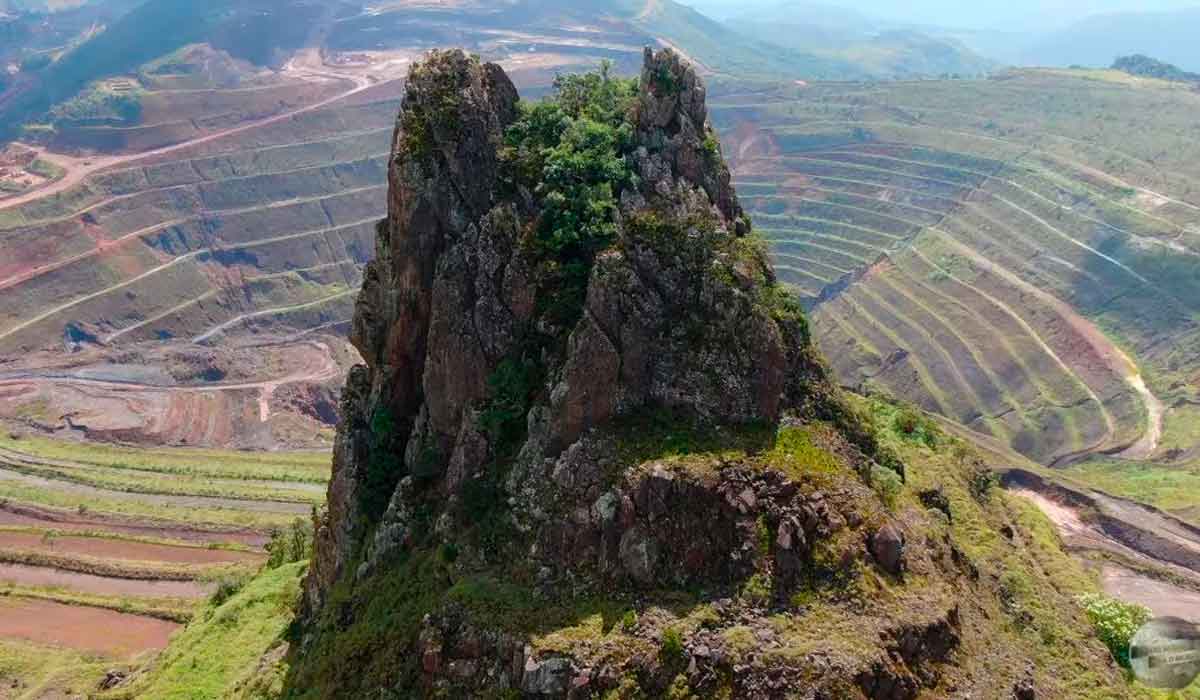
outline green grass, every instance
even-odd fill
[[[57,697],[86,697],[95,690],[96,684],[112,664],[109,660],[68,650],[42,646],[23,641],[0,640],[0,687],[4,688],[6,700],[40,700]]]
[[[200,612],[192,622],[173,639],[169,647],[131,685],[100,697],[113,699],[154,698],[158,700],[190,700],[214,698],[265,698],[282,689],[282,668],[275,664],[259,670],[259,660],[283,640],[283,636],[291,621],[307,562],[302,562],[267,570],[247,583],[242,589],[218,606],[210,605]]]
[[[249,501],[270,501],[304,503],[318,505],[324,501],[324,493],[318,490],[290,491],[284,488],[285,482],[280,482],[278,487],[267,485],[260,486],[244,485],[236,480],[232,483],[215,483],[205,476],[182,476],[157,473],[139,473],[135,471],[118,471],[111,468],[83,468],[48,466],[6,465],[9,470],[53,480],[134,494],[199,496]]]
[[[1131,499],[1169,511],[1194,511],[1200,507],[1200,462],[1194,461],[1186,465],[1173,465],[1148,462],[1133,462],[1110,458],[1097,458],[1065,468],[1064,473],[1077,482],[1113,495]]]
[[[192,618],[198,604],[195,600],[168,598],[143,598],[99,595],[82,593],[59,587],[37,586],[18,586],[0,582],[0,597],[9,597],[18,599],[45,600],[63,604],[106,609],[124,613],[146,616],[185,624]]]
[[[328,480],[331,456],[325,451],[293,452],[262,452],[185,448],[138,448],[58,440],[28,435],[15,440],[8,433],[0,433],[0,447],[41,458],[74,462],[119,470],[149,472],[177,476],[211,477],[215,478],[323,483]]]
[[[226,508],[185,507],[151,504],[111,497],[98,497],[55,490],[14,482],[0,481],[0,501],[10,501],[72,511],[82,514],[119,515],[192,525],[233,526],[260,529],[287,526],[295,518],[295,514],[259,512]]]

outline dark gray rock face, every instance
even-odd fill
[[[435,52],[412,70],[397,127],[389,173],[389,215],[378,227],[376,260],[368,266],[353,322],[352,339],[367,363],[352,373],[343,404],[327,513],[318,523],[317,554],[306,587],[308,605],[316,608],[362,547],[361,575],[408,540],[408,503],[416,484],[435,483],[451,515],[464,490],[486,475],[497,449],[479,425],[492,374],[519,342],[522,329],[545,326],[538,316],[538,275],[521,242],[539,213],[531,192],[502,190],[504,131],[519,115],[515,88],[499,67],[453,52]],[[784,408],[828,387],[822,368],[812,357],[802,319],[780,317],[763,298],[776,282],[764,253],[741,239],[750,230],[707,119],[704,87],[692,69],[671,51],[647,52],[634,118],[636,146],[630,157],[641,183],[621,193],[618,241],[594,259],[582,315],[572,328],[562,329],[563,348],[544,357],[544,383],[527,415],[527,432],[505,484],[520,527],[551,534],[563,528],[543,515],[538,501],[549,473],[575,484],[588,477],[585,468],[562,460],[587,432],[646,407],[664,407],[713,424],[775,422]],[[613,562],[634,579],[649,583],[659,557],[656,541],[639,528],[625,528],[611,553]],[[360,533],[377,524],[371,543]]]
[[[872,535],[870,539],[870,551],[876,562],[887,572],[894,575],[900,575],[905,569],[905,548],[906,544],[903,531],[894,524],[890,523],[885,525]]]
[[[392,149],[388,218],[378,226],[377,257],[366,271],[351,334],[365,361],[346,380],[326,511],[318,516],[315,547],[290,654],[293,688],[306,697],[514,697],[565,700],[603,697],[858,698],[910,700],[920,697],[1034,697],[1034,680],[970,678],[990,664],[1025,658],[994,619],[1005,612],[987,570],[970,559],[949,527],[973,517],[965,478],[919,493],[925,508],[887,502],[871,485],[879,468],[904,469],[834,389],[809,340],[803,315],[779,286],[740,206],[707,116],[703,83],[673,51],[647,52],[638,91],[623,87],[619,157],[596,248],[577,258],[538,250],[552,222],[545,167],[537,178],[521,177],[520,133],[531,121],[504,72],[457,51],[431,53],[412,70]],[[958,665],[961,653],[989,649],[986,662]],[[566,285],[552,268],[582,261]],[[548,313],[554,303],[569,288],[568,313]]]

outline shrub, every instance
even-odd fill
[[[397,436],[397,425],[393,414],[389,408],[381,407],[372,416],[370,423],[371,434],[370,443],[370,450],[362,486],[359,491],[361,509],[365,518],[371,523],[378,521],[386,510],[403,470],[403,461],[399,453],[399,447],[394,443]]]
[[[746,581],[742,588],[741,595],[743,599],[752,605],[761,606],[765,606],[770,602],[773,592],[772,580],[770,576],[761,572],[753,575]]]
[[[940,427],[918,410],[911,408],[904,408],[897,412],[893,420],[893,428],[896,433],[906,440],[922,444],[932,449],[937,447],[942,434]]]
[[[760,515],[755,524],[756,545],[757,551],[760,557],[765,558],[769,556],[773,539],[771,531],[766,520],[765,515]]]
[[[268,557],[267,568],[277,568],[282,565],[306,560],[310,558],[313,541],[313,526],[312,521],[301,518],[296,518],[287,529],[273,529],[270,534],[270,540],[266,546]]]
[[[684,658],[684,649],[682,637],[679,631],[673,628],[667,628],[663,633],[661,643],[659,656],[662,661],[666,663],[674,663],[681,662]]]
[[[1099,594],[1089,594],[1080,596],[1079,600],[1096,630],[1098,636],[1108,647],[1114,658],[1119,664],[1126,668],[1130,666],[1129,649],[1132,639],[1139,629],[1151,619],[1152,613],[1148,608]]]
[[[899,475],[888,468],[873,464],[871,468],[871,486],[884,504],[890,509],[895,507],[903,487],[903,482]]]
[[[508,180],[536,194],[542,203],[542,212],[528,248],[540,273],[539,287],[554,290],[554,294],[539,294],[540,311],[555,326],[570,327],[582,312],[587,280],[595,255],[614,240],[616,233],[615,215],[621,191],[637,182],[630,157],[634,142],[630,116],[637,94],[636,81],[613,78],[606,63],[599,71],[578,75],[560,76],[555,82],[556,93],[552,98],[530,105],[522,103],[522,116],[507,129],[502,153]]]
[[[996,473],[984,465],[979,465],[971,470],[969,484],[970,492],[975,499],[980,502],[984,502],[989,498],[991,493],[999,484],[999,478]]]
[[[242,590],[252,578],[248,573],[243,572],[239,572],[222,576],[217,582],[216,587],[209,600],[210,605],[214,607],[219,607]]]
[[[635,610],[628,610],[623,614],[621,623],[623,631],[628,632],[632,632],[636,626],[638,621],[638,616]]]
[[[510,358],[503,359],[488,378],[489,398],[481,414],[481,427],[489,436],[494,444],[502,445],[514,441],[523,430],[531,392],[536,384],[536,372],[528,363]]]
[[[459,548],[453,543],[445,543],[438,549],[438,555],[441,562],[446,565],[452,565],[457,561],[459,554]]]

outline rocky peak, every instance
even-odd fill
[[[616,154],[632,176],[614,194],[613,236],[594,250],[566,261],[539,254],[535,231],[547,218],[537,185],[516,181],[505,168],[511,147],[508,131],[520,117],[517,93],[502,69],[456,51],[434,52],[413,67],[398,120],[389,175],[389,216],[379,227],[376,259],[367,268],[351,334],[367,365],[352,373],[344,403],[327,518],[321,524],[321,547],[309,588],[316,601],[363,544],[356,538],[375,527],[404,478],[435,481],[444,497],[454,497],[468,480],[495,463],[500,445],[480,424],[506,372],[522,382],[509,421],[522,434],[519,445],[506,445],[522,469],[555,457],[590,430],[643,409],[661,406],[713,424],[775,422],[799,379],[825,381],[810,354],[802,315],[777,284],[760,245],[745,237],[750,232],[707,117],[704,87],[692,68],[670,50],[647,51],[643,73],[626,115],[633,137]],[[586,267],[581,307],[562,318],[545,310],[559,293],[555,268]]]
[[[943,680],[965,636],[995,659],[995,669],[1027,668],[1021,649],[986,634],[1003,602],[947,530],[951,521],[985,529],[1001,518],[964,472],[949,473],[938,516],[896,502],[905,470],[834,387],[812,349],[803,313],[772,273],[763,244],[752,235],[706,113],[704,86],[673,50],[649,51],[637,82],[597,73],[560,79],[555,99],[524,104],[501,69],[456,51],[434,52],[413,67],[394,138],[388,218],[378,226],[377,256],[366,271],[351,334],[367,363],[352,370],[343,397],[327,510],[317,518],[316,552],[307,579],[291,683],[308,697],[791,697],[790,689],[805,688],[809,697],[911,698],[957,686],[963,695],[990,697],[1027,679],[965,672]],[[597,609],[604,633],[590,629]]]
[[[641,79],[637,120],[640,143],[646,150],[660,157],[652,161],[639,163],[643,177],[652,184],[652,190],[661,191],[656,174],[669,172],[703,189],[725,220],[733,225],[738,235],[746,235],[750,229],[749,220],[744,214],[731,184],[730,173],[723,159],[713,155],[719,147],[707,120],[706,89],[693,68],[676,53],[668,49],[656,54],[646,47]]]

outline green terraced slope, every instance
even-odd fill
[[[1193,115],[1200,95],[1165,83],[1134,83],[1113,72],[1021,71],[990,80],[796,86],[721,84],[713,110],[735,164],[735,178],[761,234],[770,241],[779,273],[812,306],[815,332],[845,385],[890,392],[1001,440],[1039,461],[1056,462],[1103,451],[1143,458],[1157,449],[1161,413],[1197,396],[1200,361],[1194,350],[1200,339],[1200,165]]]

